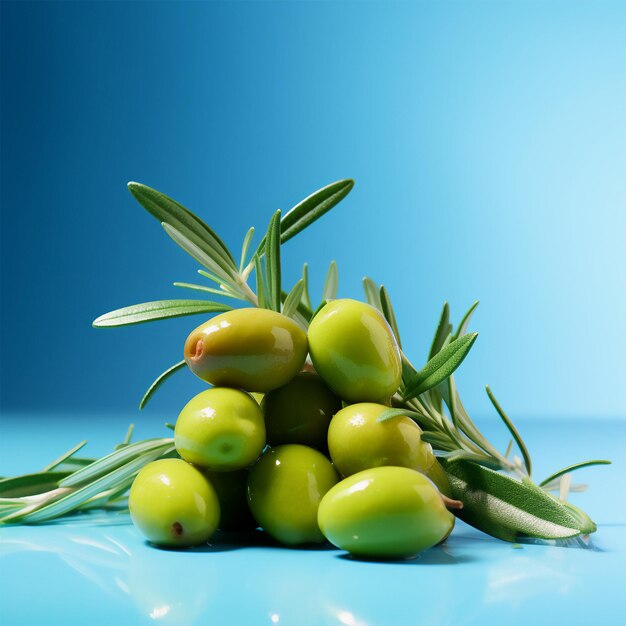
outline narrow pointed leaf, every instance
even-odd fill
[[[507,541],[514,541],[523,536],[545,539],[562,539],[596,531],[596,526],[583,512],[569,504],[561,502],[528,480],[521,482],[503,474],[470,462],[462,461],[447,462],[442,461],[450,482],[453,497],[463,501],[463,509],[455,511],[456,515],[471,525],[491,535]]]
[[[87,444],[87,440],[83,440],[83,441],[74,446],[66,452],[45,467],[41,472],[48,472],[64,463]]]
[[[139,409],[141,410],[145,407],[152,397],[165,381],[171,377],[175,373],[185,368],[187,361],[183,360],[173,365],[160,374],[153,382],[145,393],[139,404]]]
[[[463,336],[466,332],[473,313],[477,307],[480,301],[475,301],[470,308],[466,313],[462,319],[456,332],[453,336],[453,339],[457,339],[458,337]]]
[[[241,255],[239,269],[239,273],[241,274],[246,265],[248,252],[255,230],[252,226],[247,232],[244,238]]]
[[[282,220],[281,231],[281,243],[284,243],[296,235],[318,219],[339,203],[351,190],[354,185],[354,181],[350,179],[343,179],[330,184],[316,191],[296,205],[285,214]],[[257,254],[264,254],[265,237],[257,249]]]
[[[201,292],[209,293],[235,299],[241,299],[240,295],[231,293],[231,292],[219,289],[216,289],[202,285],[195,284],[191,283],[181,282],[174,282],[173,286],[179,287]]]
[[[323,289],[322,298],[327,301],[332,300],[337,298],[338,286],[338,270],[336,262],[332,260],[329,266]]]
[[[449,321],[449,306],[447,302],[445,302],[432,343],[429,355],[429,360],[433,358],[442,348],[446,338],[450,335],[452,328]]]
[[[193,213],[168,196],[158,191],[140,183],[130,182],[128,186],[130,192],[143,207],[161,223],[165,222],[170,224],[208,255],[218,257],[232,270],[236,270],[235,261],[227,247],[219,237],[209,226]]]
[[[445,348],[431,359],[427,363],[417,374],[407,387],[404,394],[404,399],[411,399],[428,390],[434,387],[448,378],[460,365],[470,350],[478,335],[477,333],[472,333],[464,336],[452,342]]]
[[[304,263],[302,272],[302,276],[304,287],[302,297],[302,301],[312,312],[312,306],[310,298],[309,286],[308,273],[308,263]]]
[[[50,490],[58,488],[60,481],[68,476],[70,472],[58,471],[55,472],[47,471],[8,478],[0,479],[0,497],[5,498],[20,498],[40,494]]]
[[[304,283],[301,278],[294,286],[284,301],[282,313],[288,317],[294,317],[301,302],[302,293],[304,288]]]
[[[264,279],[264,274],[260,256],[255,254],[254,261],[258,304],[259,308],[270,308],[268,304],[268,298],[266,282]]]
[[[200,247],[183,233],[167,222],[162,222],[162,226],[168,236],[195,260],[209,270],[213,274],[219,277],[220,281],[232,285],[238,272],[221,260],[208,254]]]
[[[532,467],[531,458],[527,448],[519,433],[513,423],[504,411],[496,399],[488,385],[487,384],[486,391],[488,396],[494,407],[507,427],[511,435],[514,439],[522,455],[528,476],[532,476]]]
[[[612,462],[608,460],[590,460],[588,461],[580,462],[562,469],[549,476],[538,485],[541,487],[546,487],[550,483],[565,474],[587,467],[599,465],[608,465]]]
[[[364,290],[368,304],[369,304],[377,309],[382,312],[382,305],[380,299],[379,288],[376,284],[372,279],[368,277],[364,277],[362,280]]]
[[[392,329],[401,350],[402,348],[400,335],[395,315],[388,292],[384,286],[380,286],[379,296],[383,314]]]
[[[281,299],[281,273],[280,244],[281,231],[280,212],[278,209],[271,218],[266,237],[265,251],[266,263],[267,287],[269,308],[280,313]]]
[[[99,317],[93,322],[93,326],[97,328],[122,326],[142,323],[164,319],[196,314],[222,312],[232,310],[232,308],[226,304],[204,300],[161,300],[129,306],[112,311]]]

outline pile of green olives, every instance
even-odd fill
[[[236,531],[261,529],[277,542],[290,546],[328,542],[353,554],[373,558],[409,558],[447,538],[454,525],[454,517],[444,506],[450,485],[429,444],[421,440],[421,428],[407,416],[377,422],[401,384],[401,352],[387,320],[374,308],[358,301],[343,299],[329,302],[314,316],[307,333],[296,321],[277,312],[255,308],[233,310],[214,317],[190,333],[183,350],[189,370],[212,386],[192,398],[182,409],[176,422],[174,436],[177,458],[162,459],[142,467],[131,488],[128,504],[133,522],[152,544],[171,547],[191,546],[207,542],[216,530]]]

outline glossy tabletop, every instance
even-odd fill
[[[315,625],[361,626],[425,624],[544,624],[624,623],[626,612],[626,505],[624,501],[626,424],[623,420],[595,420],[521,421],[519,425],[534,458],[538,478],[575,461],[591,458],[612,458],[614,465],[583,470],[575,479],[590,484],[588,492],[571,495],[572,501],[585,509],[598,524],[598,531],[587,544],[578,541],[566,546],[547,543],[508,544],[489,537],[459,522],[448,541],[412,560],[399,562],[358,561],[331,547],[296,549],[277,546],[259,531],[243,535],[218,533],[206,547],[182,551],[161,550],[147,545],[124,513],[85,515],[73,520],[38,526],[0,528],[0,622],[1,626],[110,624]],[[2,415],[0,475],[35,471],[82,438],[89,437],[91,454],[103,454],[119,441],[129,420],[137,421],[137,438],[165,434],[155,416],[40,416]],[[487,436],[506,446],[506,437],[497,421],[480,422]]]

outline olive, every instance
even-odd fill
[[[380,401],[388,398],[396,392],[400,384],[402,370],[400,349],[391,328],[379,311],[367,304],[349,299],[340,299],[331,302],[324,306],[311,322],[308,333],[310,354],[316,370],[324,380],[340,397],[349,402]]]
[[[233,387],[255,392],[266,392],[284,385],[296,375],[304,363],[307,353],[307,339],[305,331],[293,320],[279,313],[264,309],[252,308],[243,308],[220,314],[195,329],[187,338],[184,349],[185,360],[193,373],[203,380],[217,386]]]
[[[268,393],[265,397],[263,404],[268,445],[273,446],[290,443],[307,445],[323,451],[327,450],[327,438],[328,426],[333,415],[342,408],[341,401],[328,387],[320,377],[313,373],[306,372],[298,375],[286,385]]]
[[[449,534],[454,524],[454,517],[446,508],[439,493],[428,478],[413,470],[401,467],[377,467],[360,472],[343,480],[327,492],[319,507],[318,516],[319,526],[326,538],[334,545],[355,555],[380,558],[402,558],[411,557],[428,548],[437,544]]]
[[[253,515],[260,526],[273,538],[287,545],[324,542],[324,538],[317,524],[317,509],[324,494],[340,480],[330,461],[320,452],[309,447],[296,444],[291,444],[268,449],[256,465],[252,468],[248,481],[248,502]]]
[[[389,407],[373,403],[360,403],[345,407],[336,414],[331,421],[328,432],[328,446],[331,458],[337,470],[345,477],[370,468],[381,466],[401,466],[420,471],[431,479],[444,494],[449,495],[450,487],[445,473],[432,452],[432,447],[421,439],[422,430],[411,418],[402,416],[392,418],[383,422],[378,422],[377,418]]]
[[[260,455],[265,445],[265,429],[262,411],[256,401],[248,393],[235,389],[215,387],[198,394],[188,402],[179,415],[175,427],[175,446],[181,457],[191,463],[215,471],[231,471],[241,469],[253,463]]]
[[[220,520],[218,526],[220,530],[230,531],[251,530],[258,526],[250,511],[247,500],[247,481],[249,472],[245,470],[229,472],[206,472],[205,474],[216,491],[220,505]]]
[[[198,469],[179,459],[163,459],[148,464],[142,468],[132,485],[129,496],[129,508],[131,517],[136,527],[154,544],[165,546],[190,546],[206,542],[216,530],[220,515],[220,507],[217,495],[209,481]]]

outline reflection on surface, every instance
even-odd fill
[[[545,546],[503,544],[464,527],[445,544],[425,552],[416,559],[394,562],[361,561],[327,546],[304,549],[281,548],[261,532],[217,534],[211,544],[191,550],[176,551],[153,548],[145,543],[131,525],[76,525],[61,524],[38,527],[2,528],[2,571],[17,576],[43,569],[42,579],[59,598],[70,589],[83,589],[76,602],[83,602],[86,614],[96,606],[114,607],[129,619],[123,623],[200,624],[214,623],[220,626],[251,624],[285,625],[390,626],[416,622],[458,626],[521,611],[525,607],[551,603],[558,598],[570,600],[586,592],[583,574],[589,570],[589,559],[604,556],[600,552]],[[44,584],[35,579],[32,589]],[[20,609],[15,601],[15,616]]]

